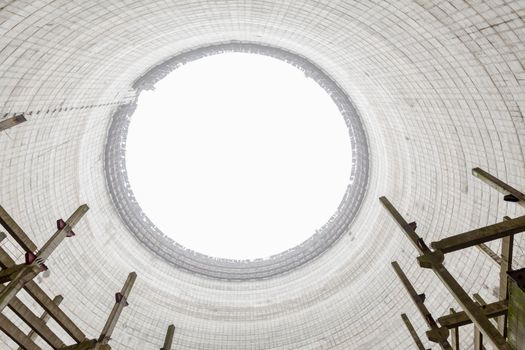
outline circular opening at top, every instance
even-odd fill
[[[252,259],[268,257],[301,244],[323,226],[334,214],[346,193],[352,165],[352,151],[348,128],[338,107],[324,88],[296,67],[273,57],[248,53],[232,52],[205,57],[180,66],[156,84],[154,91],[142,91],[130,123],[126,144],[126,165],[130,186],[141,209],[158,229],[186,248],[213,257],[232,259]]]

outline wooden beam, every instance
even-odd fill
[[[14,274],[10,283],[0,291],[0,313],[7,306],[16,295],[24,286],[28,282],[32,280],[40,272],[39,268],[31,265],[27,265]]]
[[[86,340],[82,342],[81,343],[68,346],[62,348],[59,350],[88,350],[95,349],[97,342],[96,340]]]
[[[159,350],[172,350],[172,346],[175,329],[175,327],[172,323],[172,325],[169,325],[167,331],[165,338],[164,344],[162,348]]]
[[[416,347],[420,350],[426,350],[422,342],[414,328],[407,315],[403,313],[402,315],[401,313],[401,317],[404,323],[416,345]],[[164,348],[160,350],[171,350],[169,349],[164,349]]]
[[[26,121],[26,119],[24,115],[23,114],[19,114],[19,115],[14,116],[0,121],[0,131],[2,131],[10,128],[20,124]]]
[[[128,306],[127,300],[136,279],[137,275],[135,272],[131,272],[128,277],[121,291],[115,295],[116,300],[113,308],[104,327],[98,340],[98,344],[103,345],[107,344],[110,339],[113,332],[115,328],[121,313],[124,307]]]
[[[89,207],[84,204],[77,209],[71,216],[45,244],[39,251],[34,260],[29,262],[16,272],[12,274],[11,281],[7,286],[0,294],[0,312],[7,306],[12,298],[23,288],[26,283],[30,281],[40,273],[46,260],[64,239],[64,238],[70,234],[72,229],[89,209]]]
[[[13,279],[13,275],[14,275],[22,269],[26,268],[28,266],[25,264],[21,264],[13,266],[7,268],[0,271],[0,284],[3,284],[9,282]]]
[[[504,237],[502,241],[501,252],[500,276],[499,297],[500,300],[508,300],[508,277],[507,272],[512,270],[513,251],[514,241],[514,235],[510,236]],[[507,338],[507,313],[505,315],[497,319],[498,329],[503,336]],[[510,220],[511,218],[505,217],[506,220]]]
[[[470,324],[473,322],[471,320],[465,312],[458,312],[453,314],[440,317],[437,321],[443,326],[452,329]],[[492,318],[506,314],[508,305],[508,302],[505,300],[500,301],[488,304],[483,308],[484,313],[487,318]]]
[[[65,330],[75,341],[80,342],[86,340],[86,336],[84,334],[75,324],[51,299],[34,281],[29,281],[24,287],[25,291]],[[15,263],[9,255],[0,246],[0,267],[4,268],[15,265]]]
[[[0,330],[3,332],[19,346],[26,350],[41,350],[41,348],[35,344],[32,340],[13,324],[7,317],[0,313]]]
[[[448,330],[444,327],[440,327],[437,325],[430,312],[426,307],[424,303],[424,294],[418,294],[397,262],[391,262],[392,266],[397,275],[416,306],[418,310],[430,329],[427,333],[428,340],[439,344],[442,349],[447,350],[453,350],[447,339],[449,334]]]
[[[511,201],[516,201],[516,203],[522,206],[525,206],[525,195],[521,192],[480,168],[472,168],[472,174],[490,186],[506,196],[512,195],[512,200],[506,200]]]
[[[76,325],[57,305],[53,303],[52,299],[33,281],[29,281],[24,288],[27,293],[56,321],[76,342],[81,342],[87,339],[84,334]]]
[[[33,313],[25,304],[15,297],[10,302],[8,306],[13,312],[31,328],[31,330],[37,334],[47,343],[54,349],[62,348],[65,344],[56,336],[54,332],[49,329],[45,322]],[[35,337],[31,338],[28,334],[29,339],[34,341]],[[6,287],[0,286],[0,291]]]
[[[64,226],[59,228],[56,232],[46,243],[39,251],[37,256],[36,263],[43,264],[47,259],[54,251],[63,240],[72,232],[72,228],[76,225],[89,209],[88,205],[82,204],[67,220]]]
[[[431,251],[420,237],[415,232],[415,225],[407,223],[393,206],[384,196],[379,199],[385,206],[399,226],[404,230],[405,234],[416,248],[422,255],[418,257],[419,266],[432,269],[432,270],[470,318],[472,319],[474,323],[481,331],[493,344],[499,350],[512,350],[506,341],[485,315],[482,308],[474,302],[443,264],[444,258],[444,253],[440,250]],[[523,217],[524,223],[525,226],[525,217]],[[507,224],[511,221],[503,223]],[[478,244],[483,242],[475,242]]]
[[[483,335],[479,329],[475,326],[474,327],[474,350],[486,350],[485,346],[483,344]],[[473,296],[475,301],[481,306],[485,308],[487,304],[479,294],[475,293]]]
[[[50,316],[45,310],[40,317],[39,320],[45,325],[50,318]],[[35,341],[39,333],[35,332],[35,329],[34,331],[33,327],[27,335],[32,341]],[[62,302],[63,298],[60,294],[53,299],[53,303],[54,303],[58,306]],[[22,348],[18,348],[18,350],[23,350]],[[62,346],[64,346],[63,343]]]
[[[504,221],[491,225],[456,235],[439,240],[430,244],[434,249],[439,250],[445,254],[490,241],[503,238],[511,235],[525,231],[525,216],[521,216],[513,219]]]
[[[24,251],[33,253],[37,251],[37,247],[28,236],[22,229],[7,212],[1,205],[0,207],[0,223],[14,239],[22,248]]]
[[[417,251],[422,254],[424,252],[422,246],[418,243],[421,241],[420,237],[416,234],[415,229],[416,224],[414,223],[410,224],[406,221],[392,204],[386,197],[382,196],[379,199],[382,204],[392,217],[394,220],[403,231],[403,232],[407,237]]]

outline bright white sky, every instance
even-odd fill
[[[345,192],[349,179],[351,160],[351,148],[346,125],[336,106],[320,86],[295,67],[276,59],[259,55],[240,53],[227,53],[200,59],[177,69],[156,85],[156,91],[142,91],[130,125],[127,143],[127,170],[133,192],[143,210],[157,227],[183,246],[210,256],[234,259],[251,259],[267,257],[298,245],[309,237],[333,215]]]

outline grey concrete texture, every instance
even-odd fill
[[[523,208],[503,201],[501,195],[471,175],[470,169],[479,166],[517,188],[525,191],[524,143],[525,139],[525,1],[464,1],[460,0],[340,1],[276,1],[222,0],[212,1],[120,0],[100,1],[5,0],[0,3],[0,121],[24,113],[28,121],[0,133],[0,202],[40,248],[53,233],[57,218],[67,218],[81,203],[88,203],[91,209],[75,228],[76,236],[65,240],[47,261],[50,273],[34,281],[51,296],[64,295],[61,307],[91,339],[98,337],[128,272],[137,271],[138,278],[110,342],[114,349],[157,349],[162,346],[168,324],[175,326],[174,349],[410,349],[415,347],[399,315],[405,311],[421,336],[426,327],[391,269],[390,261],[397,260],[419,292],[426,292],[428,309],[438,317],[457,306],[432,273],[418,268],[415,261],[416,253],[377,200],[385,194],[407,219],[418,223],[418,232],[427,242],[523,214]],[[204,277],[174,267],[138,242],[119,218],[107,189],[104,171],[104,149],[111,118],[118,106],[134,100],[133,82],[151,68],[175,54],[199,47],[233,40],[255,42],[288,50],[309,59],[332,77],[351,98],[362,119],[368,137],[370,157],[369,186],[361,208],[348,232],[323,254],[296,269],[272,278],[248,281],[226,281]],[[448,254],[444,263],[470,293],[479,293],[488,303],[497,300],[498,267],[477,248]],[[17,262],[23,261],[23,251],[9,237],[0,244]],[[518,235],[515,245],[515,266],[525,266],[525,240]],[[19,296],[38,315],[42,310],[23,293]],[[15,344],[2,334],[0,348],[17,349]],[[6,316],[27,332],[19,319],[6,311]],[[464,337],[462,341],[468,349],[473,339]],[[67,345],[73,341],[58,331]],[[488,245],[497,252],[499,241]]]

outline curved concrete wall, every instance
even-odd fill
[[[29,122],[0,133],[0,203],[11,213],[40,247],[53,232],[56,218],[68,216],[80,203],[88,203],[92,208],[76,230],[77,236],[64,242],[49,261],[50,277],[39,277],[38,283],[51,294],[64,294],[63,308],[91,338],[98,335],[113,304],[113,293],[119,290],[128,272],[134,270],[139,277],[111,343],[115,349],[159,349],[168,323],[176,324],[174,349],[408,349],[414,347],[398,315],[407,311],[422,334],[425,326],[390,269],[390,261],[397,259],[420,291],[426,291],[428,307],[437,315],[447,311],[453,301],[431,273],[415,267],[415,253],[376,199],[386,194],[405,216],[418,222],[418,231],[427,241],[498,221],[504,215],[523,215],[523,210],[501,200],[501,196],[470,175],[470,168],[479,166],[521,189],[525,189],[524,145],[525,77],[525,3],[521,1],[290,1],[209,1],[113,0],[109,1],[9,0],[0,2],[0,120],[24,111]],[[103,167],[104,144],[110,119],[118,105],[134,99],[133,81],[154,65],[175,54],[199,46],[233,40],[256,42],[287,49],[310,59],[338,81],[355,102],[369,135],[371,158],[370,187],[361,210],[347,235],[326,253],[293,272],[270,279],[246,282],[227,282],[205,278],[178,270],[156,257],[136,241],[117,216],[106,188]],[[494,300],[497,272],[491,263],[474,248],[447,257],[447,265],[470,292],[478,292],[488,300]],[[516,264],[525,265],[524,239],[517,239]],[[21,250],[9,241],[2,244],[14,258],[22,259]],[[14,344],[3,336],[0,347],[15,348]]]

